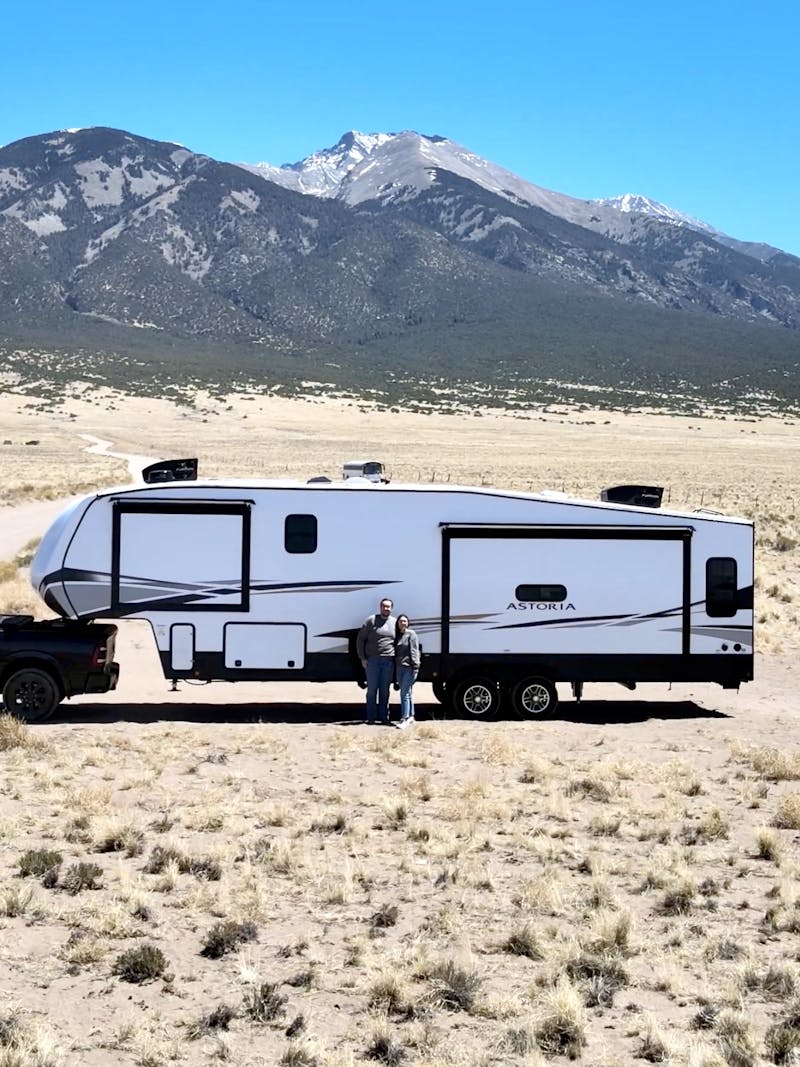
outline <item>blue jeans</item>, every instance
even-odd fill
[[[416,677],[417,672],[414,667],[406,666],[400,666],[397,671],[400,690],[401,721],[406,721],[414,716],[413,687]]]
[[[366,718],[369,723],[375,720],[376,706],[378,719],[384,722],[388,720],[389,691],[394,675],[394,661],[392,657],[372,657],[367,660],[366,675],[367,686],[366,697]]]

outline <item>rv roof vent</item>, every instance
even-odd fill
[[[600,496],[601,500],[606,502],[631,505],[642,507],[659,508],[661,504],[663,493],[663,487],[635,485],[623,485],[606,488],[602,490]]]
[[[197,480],[198,458],[189,459],[182,459],[159,461],[144,468],[142,472],[142,479],[146,484],[150,484],[177,481]]]

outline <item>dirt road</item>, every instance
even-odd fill
[[[9,559],[33,538],[41,537],[54,519],[69,503],[70,498],[5,506],[0,507],[0,560]],[[127,462],[132,481],[140,481],[142,468],[154,461],[155,457],[138,455],[114,451],[112,442],[87,434],[80,435],[90,443],[84,452],[123,459]]]
[[[55,517],[64,509],[68,502],[65,498],[59,500],[45,501],[0,507],[0,561],[9,559],[33,538],[41,537]]]

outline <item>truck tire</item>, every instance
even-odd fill
[[[25,722],[32,723],[43,721],[52,715],[61,701],[61,693],[58,685],[52,675],[45,670],[31,667],[23,667],[10,674],[3,685],[3,701],[6,712]]]
[[[476,675],[464,678],[454,688],[452,702],[452,709],[456,716],[489,719],[493,717],[498,713],[500,703],[500,691],[496,682],[490,678],[484,676]]]
[[[433,694],[437,701],[442,704],[446,703],[447,699],[447,693],[445,683],[441,680],[437,679],[432,682],[432,688]]]
[[[512,694],[512,703],[515,710],[520,717],[525,718],[539,717],[550,714],[554,711],[558,703],[558,694],[555,684],[548,679],[541,677],[529,677],[520,681],[514,688]]]

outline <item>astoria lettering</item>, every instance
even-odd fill
[[[549,611],[575,611],[575,605],[570,602],[526,602],[518,601],[509,603],[506,610],[524,611],[526,610]]]

